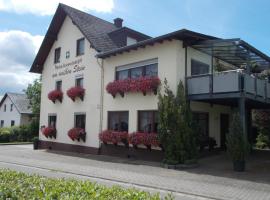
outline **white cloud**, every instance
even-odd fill
[[[36,53],[38,50],[43,38],[43,36],[38,35],[34,36],[29,33],[21,31],[13,30],[12,31],[0,32],[0,95],[2,95],[6,92],[20,92],[27,87],[27,85],[33,81],[33,80],[39,76],[28,72],[32,63]]]
[[[0,0],[0,10],[22,14],[25,13],[29,13],[37,15],[53,15],[57,6],[59,2],[59,0],[51,0],[47,1],[41,0]],[[61,0],[60,2],[76,8],[85,11],[94,10],[100,12],[111,12],[114,7],[114,1],[112,0]]]

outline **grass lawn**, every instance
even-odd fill
[[[12,171],[10,170],[0,169],[0,199],[7,199],[11,200],[20,199],[46,199],[50,200],[63,199],[72,200],[83,199],[95,199],[108,200],[106,199],[115,200],[129,200],[127,199],[136,200],[157,200],[161,199],[159,194],[151,194],[147,192],[141,191],[134,189],[124,189],[118,186],[108,187],[87,181],[82,181],[70,179],[64,179],[48,178],[36,175],[30,175],[23,173]],[[172,199],[171,194],[164,198],[167,200]]]
[[[0,145],[18,145],[29,144],[33,144],[33,142],[0,142]]]

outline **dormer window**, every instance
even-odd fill
[[[127,46],[130,45],[137,43],[137,40],[133,38],[129,37],[127,37]]]
[[[59,47],[60,48],[56,48],[55,51],[54,59],[54,63],[59,63],[60,62],[61,48]]]
[[[82,38],[78,40],[77,40],[76,55],[79,56],[84,54],[85,46],[85,40],[86,39]]]

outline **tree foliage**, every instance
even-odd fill
[[[159,139],[165,151],[165,163],[172,164],[185,163],[186,161],[195,159],[197,155],[197,144],[196,146],[197,137],[192,127],[192,119],[191,112],[188,105],[186,101],[183,83],[180,82],[177,89],[176,96],[169,87],[166,78],[164,84],[164,89],[163,94],[159,91],[158,99],[159,99],[158,105],[159,115],[159,124],[158,129]]]
[[[31,85],[30,83],[27,88],[24,92],[25,92],[27,96],[30,101],[30,106],[31,104],[33,114],[39,118],[40,110],[41,92],[41,78],[35,80],[34,81]]]

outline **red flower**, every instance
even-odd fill
[[[49,137],[52,138],[52,137],[56,138],[56,129],[53,127],[46,127],[42,130],[42,134],[47,138]]]
[[[81,138],[84,142],[85,140],[85,138],[86,134],[84,129],[80,128],[73,128],[68,131],[68,135],[73,141],[76,140],[80,141]]]
[[[158,138],[156,133],[148,133],[136,132],[129,135],[129,143],[135,146],[139,145],[152,146],[159,146],[159,143]]]
[[[116,144],[122,142],[127,142],[128,140],[128,133],[126,132],[114,131],[106,130],[102,132],[99,135],[99,137],[100,141],[101,141],[106,144],[109,142],[114,143],[112,144]]]
[[[106,87],[107,92],[113,96],[114,98],[118,92],[120,94],[123,96],[124,93],[129,92],[141,92],[144,94],[145,94],[152,91],[156,94],[158,87],[160,84],[161,83],[159,78],[157,77],[139,77],[141,78],[134,79],[116,80],[112,82],[108,83],[108,84]]]
[[[85,89],[81,87],[73,87],[71,88],[68,90],[67,89],[67,94],[74,102],[75,100],[76,96],[77,97],[81,98],[82,101],[85,93]]]
[[[58,101],[62,102],[63,96],[63,92],[60,90],[54,90],[48,93],[48,99],[55,103],[56,100],[60,100]]]

